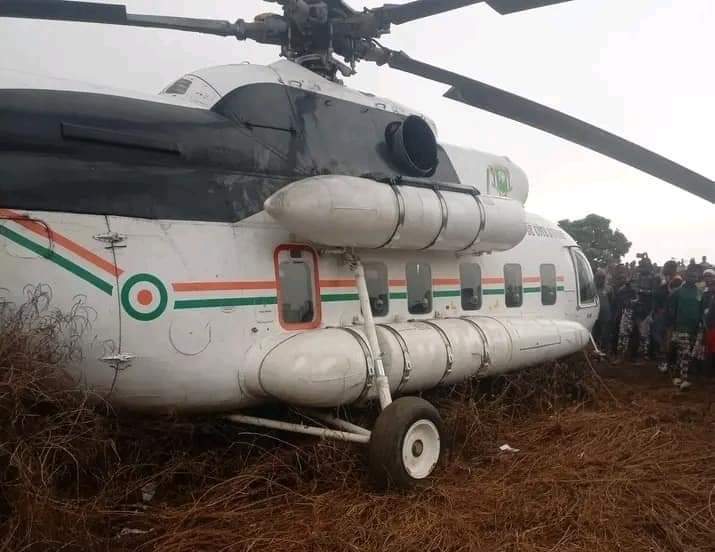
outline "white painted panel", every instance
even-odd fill
[[[119,353],[119,317],[115,268],[111,250],[105,249],[105,244],[93,237],[107,233],[107,222],[103,216],[9,210],[0,208],[0,284],[6,314],[24,305],[37,316],[53,318],[68,359],[67,369],[81,384],[103,396],[109,392],[115,371],[102,358]]]
[[[240,247],[232,225],[215,223],[163,221],[110,217],[112,230],[127,236],[126,247],[116,251],[118,263],[124,271],[120,279],[122,335],[123,350],[135,356],[131,368],[122,371],[117,380],[117,402],[143,409],[182,410],[230,409],[240,403],[241,394],[237,383],[242,353],[249,344],[247,338],[256,327],[255,306],[244,301],[257,290],[240,290],[237,283],[248,279],[240,264]],[[274,289],[267,292],[275,297]],[[266,265],[272,270],[272,263]]]

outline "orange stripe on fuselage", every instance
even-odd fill
[[[172,283],[173,290],[177,292],[216,291],[260,290],[275,290],[277,286],[275,281],[228,281],[224,282],[192,282]]]
[[[8,219],[22,226],[28,230],[57,244],[100,269],[116,277],[120,276],[124,272],[112,263],[100,257],[77,243],[58,233],[42,223],[31,219],[26,215],[9,210],[0,208],[0,218]]]
[[[455,278],[436,278],[434,279],[433,280],[433,285],[458,285],[460,284],[460,280]]]
[[[342,288],[355,288],[355,281],[351,279],[326,279],[324,280],[320,280],[320,284],[321,288],[325,287]]]
[[[275,290],[278,284],[274,281],[214,281],[212,282],[187,282],[173,283],[172,288],[177,292],[220,291],[263,290]],[[355,288],[355,282],[351,279],[322,279],[320,283],[321,288]],[[460,285],[460,280],[456,278],[437,278],[433,280],[433,285]],[[486,277],[481,281],[485,284],[499,284],[504,283],[504,279],[500,277]],[[389,279],[389,287],[395,287],[406,286],[406,279]],[[540,277],[524,277],[524,283],[536,283],[540,282]],[[565,277],[559,276],[556,280],[563,281]]]

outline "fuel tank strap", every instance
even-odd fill
[[[383,324],[378,324],[377,326],[385,329],[391,333],[394,336],[400,347],[403,355],[404,367],[400,383],[395,390],[395,393],[399,393],[406,383],[409,381],[412,369],[412,363],[410,354],[406,342],[400,333],[391,326]]]
[[[444,343],[447,356],[447,361],[445,369],[442,376],[437,385],[441,384],[445,378],[451,374],[454,362],[454,348],[447,334],[440,326],[429,320],[421,320],[417,321],[434,328],[438,332]]]
[[[349,327],[338,327],[338,329],[342,330],[350,334],[357,342],[363,351],[366,364],[366,374],[365,385],[361,393],[356,402],[359,402],[365,399],[369,391],[372,387],[375,379],[373,356],[369,346],[366,340],[360,333],[354,329]]]
[[[447,226],[449,217],[449,212],[447,204],[443,196],[438,187],[434,187],[433,191],[439,200],[441,212],[441,226],[433,240],[425,247],[421,249],[425,250],[429,249],[434,246],[436,242],[437,242]]]
[[[400,229],[403,227],[405,220],[405,214],[406,210],[404,198],[397,184],[391,184],[390,186],[396,198],[398,209],[398,220],[393,232],[386,242],[379,246],[379,248],[384,248],[388,247],[399,233]]]
[[[403,175],[392,177],[368,173],[361,176],[368,178],[377,182],[393,185],[398,185],[435,190],[438,189],[444,191],[474,195],[480,195],[480,191],[476,188],[457,183],[441,181],[431,178],[427,179],[403,176]]]
[[[470,249],[477,242],[485,228],[486,224],[486,210],[482,201],[479,195],[472,195],[478,207],[480,214],[480,224],[474,239],[470,242],[468,246],[460,251],[466,251]]]
[[[461,319],[468,323],[475,329],[482,339],[483,349],[482,364],[480,370],[488,368],[490,365],[490,358],[488,344],[488,339],[486,334],[482,328],[474,321],[467,317],[462,317]]]

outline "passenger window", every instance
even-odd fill
[[[389,293],[387,269],[386,265],[382,263],[365,263],[364,268],[370,303],[373,316],[379,317],[386,316],[389,311]]]
[[[482,305],[482,285],[481,266],[475,263],[462,263],[460,267],[461,297],[461,303],[462,309],[467,311],[480,309]]]
[[[320,308],[317,295],[317,260],[313,251],[305,246],[282,246],[276,252],[276,267],[279,285],[278,290],[278,305],[281,324],[287,329],[299,329],[317,327],[320,323]]]
[[[506,264],[504,267],[505,291],[505,303],[507,307],[522,307],[523,299],[522,269],[520,264]]]
[[[542,304],[547,306],[554,305],[557,299],[557,290],[556,269],[554,264],[542,264],[540,267],[541,293],[541,298]]]
[[[573,254],[578,279],[579,293],[579,304],[595,304],[597,293],[595,286],[593,274],[589,263],[585,256],[580,250],[574,249]]]
[[[410,314],[426,314],[432,311],[432,284],[431,269],[429,264],[421,263],[408,263],[406,269],[407,298],[408,302],[408,310]]]

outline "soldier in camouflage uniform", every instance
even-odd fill
[[[633,333],[633,309],[637,296],[632,284],[630,276],[625,271],[619,270],[617,273],[617,281],[623,284],[616,289],[614,299],[614,309],[618,326],[616,352],[616,358],[615,363],[620,363],[628,352],[630,348],[631,337]]]
[[[698,277],[696,266],[688,266],[685,283],[672,295],[670,305],[672,310],[671,318],[674,322],[672,338],[672,343],[675,348],[675,367],[679,372],[679,378],[676,372],[672,382],[682,390],[691,386],[689,379],[690,365],[697,355],[697,340],[702,316],[700,295],[696,284]]]
[[[651,334],[654,345],[653,349],[655,356],[659,361],[658,369],[663,373],[668,372],[668,366],[667,357],[669,349],[668,330],[668,319],[667,308],[671,291],[671,283],[677,276],[677,262],[670,260],[665,263],[662,271],[663,279],[662,283],[654,290],[653,299],[653,322],[651,328]]]
[[[633,323],[637,331],[639,342],[637,357],[638,360],[645,360],[649,353],[651,342],[651,327],[653,320],[654,300],[654,293],[658,284],[658,279],[654,272],[652,263],[647,254],[648,253],[638,254],[640,261],[638,266],[637,277],[635,284],[636,296],[636,300],[633,306]]]

